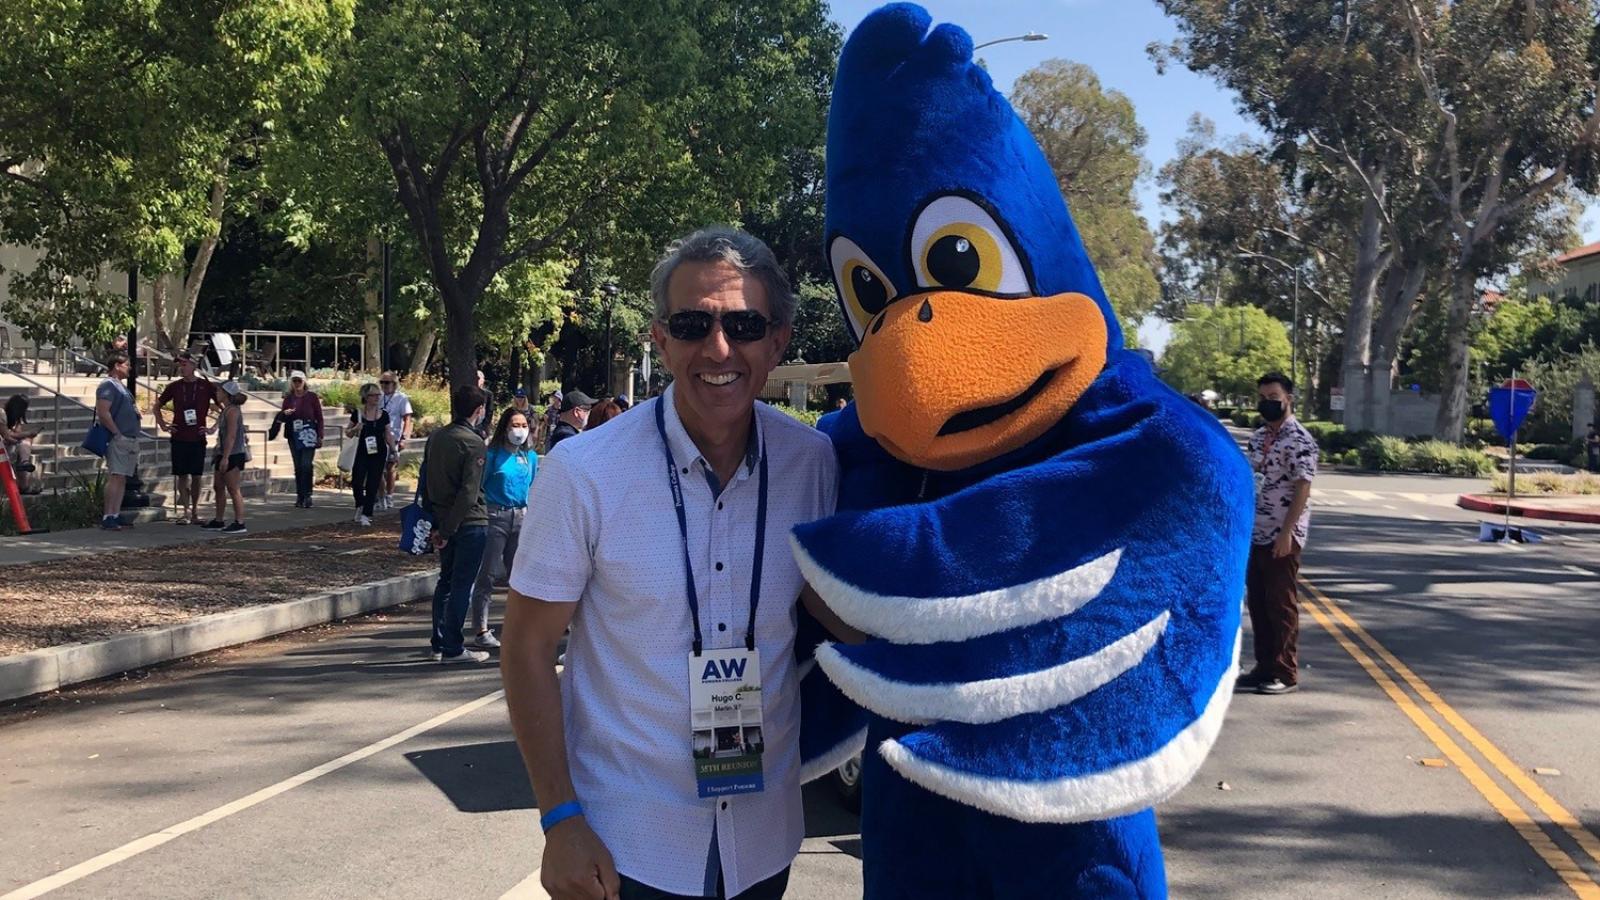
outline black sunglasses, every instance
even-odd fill
[[[384,380],[379,382],[382,385],[393,385],[397,383],[391,380]]]
[[[717,316],[705,311],[691,310],[673,313],[666,321],[669,334],[675,339],[688,342],[701,341],[711,333],[713,322],[720,320],[724,332],[730,341],[740,343],[756,341],[766,336],[770,323],[767,317],[755,310],[735,310]]]

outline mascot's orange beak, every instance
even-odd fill
[[[1107,327],[1099,307],[1089,296],[1069,292],[1048,297],[1004,299],[953,291],[936,291],[899,298],[869,324],[861,346],[849,359],[862,428],[894,456],[916,467],[944,471],[960,470],[1026,445],[1059,421],[1100,373],[1106,361]]]

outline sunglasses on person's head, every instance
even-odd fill
[[[701,341],[711,333],[713,322],[720,320],[724,332],[730,341],[741,343],[756,341],[766,336],[770,323],[767,317],[755,310],[735,310],[717,316],[708,312],[696,310],[674,312],[666,321],[669,334],[675,339],[685,341]]]

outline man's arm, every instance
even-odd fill
[[[848,644],[859,644],[866,642],[868,635],[848,625],[832,611],[810,585],[806,584],[802,589],[801,600],[807,612],[823,626],[835,640]]]
[[[154,415],[159,430],[165,432],[170,430],[170,425],[163,413],[164,406],[172,400],[172,387],[170,383],[158,397],[154,409]]]
[[[508,595],[502,631],[501,672],[512,727],[540,809],[547,812],[576,798],[566,752],[560,690],[554,664],[559,643],[576,609],[576,603],[544,602],[526,597],[512,588]],[[585,898],[616,900],[621,884],[612,857],[581,814],[558,823],[547,833],[540,875],[542,885],[554,899]]]
[[[1275,557],[1285,556],[1292,552],[1295,526],[1308,505],[1312,483],[1308,478],[1296,481],[1294,497],[1285,515],[1273,552]]]
[[[456,447],[451,452],[458,455],[449,486],[451,499],[448,508],[436,521],[436,532],[446,540],[451,538],[464,520],[476,498],[472,492],[481,490],[473,454],[464,447]],[[448,461],[445,470],[449,470]]]
[[[95,409],[97,421],[115,437],[121,435],[111,415],[111,399],[97,397]]]

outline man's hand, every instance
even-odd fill
[[[611,856],[603,843],[588,825],[583,816],[579,815],[558,823],[547,833],[540,874],[540,882],[553,900],[618,900],[620,893],[620,879]]]
[[[446,538],[437,531],[432,531],[430,538],[435,548],[442,550],[448,543],[448,539]]]
[[[158,429],[162,432],[168,432],[171,430],[167,421],[159,417],[157,419]]]
[[[1293,542],[1294,538],[1292,530],[1285,528],[1280,533],[1273,545],[1273,554],[1274,558],[1282,558],[1291,555],[1293,551]]]

